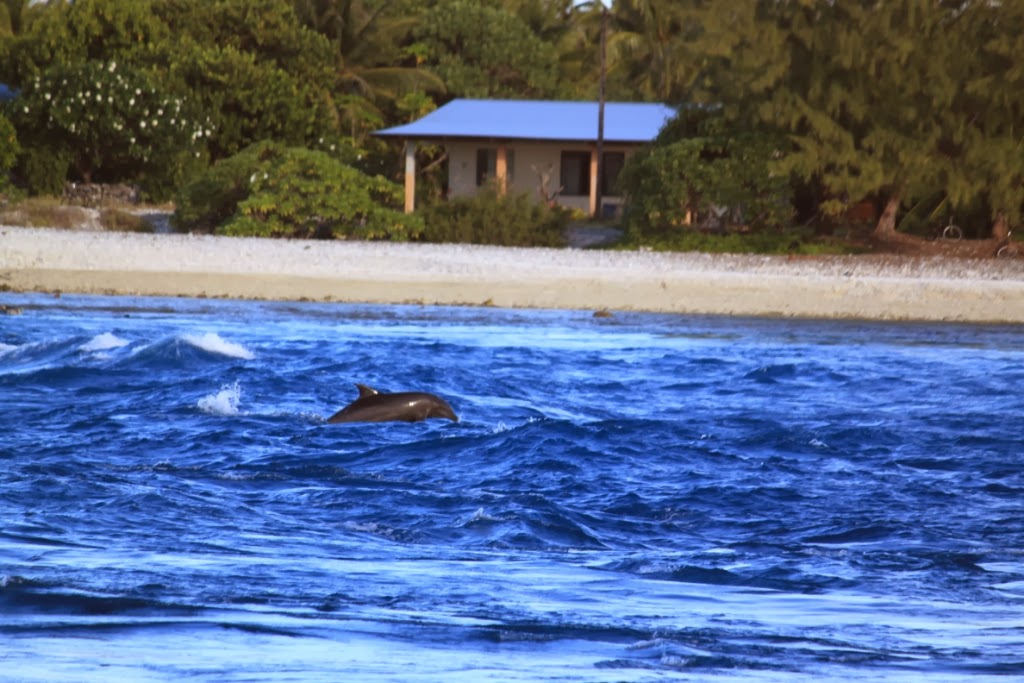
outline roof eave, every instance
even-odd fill
[[[414,134],[395,132],[379,131],[370,134],[376,137],[400,139],[443,143],[451,141],[484,141],[497,143],[502,142],[538,143],[567,144],[597,144],[597,138],[555,138],[533,137],[490,136],[468,135]],[[602,142],[606,144],[643,145],[653,142],[653,140],[627,139],[605,137]]]

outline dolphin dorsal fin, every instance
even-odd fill
[[[367,385],[356,383],[356,387],[358,388],[359,392],[359,398],[363,398],[379,394],[377,390]]]

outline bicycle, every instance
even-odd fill
[[[1016,243],[1012,240],[1012,231],[1009,231],[1005,239],[1001,243],[996,252],[997,258],[1014,258],[1020,255],[1020,249]]]
[[[963,232],[961,228],[953,223],[952,219],[951,217],[949,223],[941,230],[941,238],[953,241],[960,241],[963,237]]]

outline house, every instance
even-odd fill
[[[450,197],[470,196],[486,183],[496,183],[500,191],[525,193],[600,217],[616,212],[623,199],[615,194],[615,180],[625,161],[636,149],[652,141],[676,111],[664,104],[610,102],[605,105],[602,151],[601,207],[597,207],[597,154],[599,106],[597,102],[456,99],[412,123],[376,131],[376,137],[405,139],[405,211],[410,212],[414,209],[416,143],[423,142],[445,145],[448,156],[448,185]]]

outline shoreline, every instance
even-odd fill
[[[833,319],[992,323],[1024,323],[1024,260],[883,256],[838,256],[804,257],[500,247],[452,244],[280,240],[199,235],[126,233],[0,226],[0,285],[5,291],[317,301],[349,303],[451,305]]]

